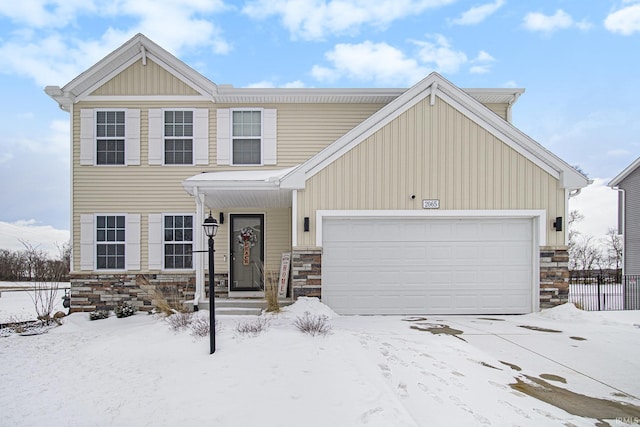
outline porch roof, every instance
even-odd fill
[[[207,207],[219,209],[238,208],[275,208],[290,207],[292,203],[292,188],[281,188],[280,182],[282,178],[295,170],[298,166],[286,169],[248,170],[209,172],[204,172],[185,179],[182,184],[187,193],[193,196],[200,195],[204,197],[204,202]]]

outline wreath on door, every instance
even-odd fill
[[[240,230],[240,234],[238,236],[238,244],[242,247],[243,251],[243,265],[248,266],[250,263],[250,253],[251,247],[255,246],[257,239],[253,229],[250,227],[245,227]]]

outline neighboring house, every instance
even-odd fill
[[[512,125],[511,108],[523,89],[460,89],[434,72],[409,89],[253,89],[214,84],[144,36],[136,36],[63,87],[46,87],[46,92],[70,113],[72,134],[72,311],[92,311],[124,299],[149,310],[154,290],[178,289],[180,299],[205,300],[206,239],[201,224],[210,211],[221,224],[215,240],[215,282],[232,297],[262,297],[264,272],[279,272],[282,253],[291,253],[290,296],[317,296],[340,314],[525,313],[568,301],[567,247],[563,225],[569,195],[587,185],[587,178]]]
[[[638,158],[618,175],[614,179],[609,182],[608,186],[618,191],[619,196],[618,219],[618,232],[623,235],[623,275],[640,275],[640,162],[640,158]]]

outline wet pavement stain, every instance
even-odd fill
[[[426,331],[436,335],[442,334],[454,336],[454,337],[466,342],[466,340],[462,339],[459,335],[463,334],[463,331],[451,328],[447,325],[443,324],[429,323],[420,323],[409,326],[410,328],[422,331]]]
[[[402,319],[402,321],[411,322],[425,321],[429,320],[425,317],[413,316],[409,316],[411,317],[406,317]]]
[[[501,369],[485,362],[480,362],[481,365],[489,368],[497,370],[501,370]]]
[[[477,319],[481,320],[496,321],[504,321],[504,319],[491,318],[487,318],[481,317]]]
[[[559,408],[571,414],[578,416],[597,419],[601,422],[597,425],[610,425],[603,420],[607,419],[612,420],[623,418],[634,419],[640,419],[640,407],[633,404],[617,401],[596,398],[576,393],[549,383],[545,380],[525,375],[527,383],[520,378],[516,378],[516,383],[509,384],[511,388]]]
[[[565,378],[552,374],[539,374],[540,378],[551,381],[560,382],[566,384],[567,382]]]
[[[502,361],[499,362],[507,366],[516,371],[521,371],[521,368],[517,365],[508,362]]]
[[[575,340],[580,341],[584,341],[587,339],[585,338],[574,336],[572,336],[569,338]]]
[[[554,333],[561,333],[562,331],[544,328],[540,327],[525,325],[519,325],[519,327],[536,331]]]

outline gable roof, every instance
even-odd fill
[[[637,159],[627,167],[619,174],[608,183],[609,187],[613,188],[617,186],[627,177],[637,169],[640,165],[640,157]]]
[[[206,99],[216,103],[374,103],[387,104],[406,92],[407,88],[236,88],[230,85],[219,85],[209,80],[142,34],[138,34],[61,88],[57,86],[47,86],[44,91],[55,100],[63,110],[69,111],[72,104],[88,97],[98,88],[138,60],[145,62],[147,57],[192,88]],[[483,103],[504,103],[512,105],[524,90],[520,89],[464,89],[473,97]]]
[[[217,90],[216,84],[212,82],[142,34],[138,34],[61,88],[54,86],[47,86],[44,91],[57,101],[63,110],[69,111],[70,105],[89,95],[95,90],[138,60],[145,62],[148,57],[167,71],[178,78],[197,92],[208,98],[212,98]]]
[[[357,126],[283,178],[281,184],[283,188],[304,189],[304,182],[322,170],[416,104],[429,96],[431,105],[435,103],[436,96],[442,99],[464,114],[476,123],[551,175],[559,180],[562,188],[577,189],[588,186],[588,178],[511,124],[494,113],[464,90],[457,87],[440,75],[434,72],[408,90]]]

